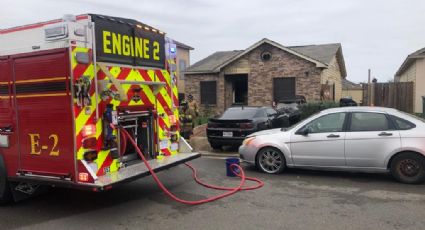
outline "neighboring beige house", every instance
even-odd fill
[[[425,48],[423,48],[407,56],[407,57],[398,70],[395,75],[394,82],[414,82],[414,113],[422,113],[423,111],[422,101],[422,97],[425,97]]]
[[[190,65],[190,51],[195,49],[183,43],[176,41],[174,41],[177,47],[177,58],[176,56],[177,62],[177,67],[178,83],[179,97],[179,101],[180,101],[184,98],[185,90],[185,77],[184,72]]]
[[[351,98],[359,104],[361,104],[363,99],[363,88],[361,84],[357,84],[350,81],[346,79],[343,79],[342,82],[342,97],[349,97]]]
[[[208,107],[220,113],[232,105],[269,106],[276,102],[292,99],[299,95],[305,96],[308,101],[320,101],[323,97],[322,89],[324,85],[333,89],[329,98],[338,102],[342,95],[342,81],[346,76],[346,72],[342,49],[340,43],[332,44],[300,46],[287,47],[268,39],[263,39],[244,50],[224,51],[217,52],[196,63],[186,70],[185,77],[186,93],[191,93],[203,108]]]

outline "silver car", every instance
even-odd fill
[[[304,168],[326,170],[336,170],[370,172],[390,172],[394,178],[403,183],[419,183],[425,181],[425,121],[412,115],[391,108],[369,107],[344,107],[324,110],[289,128],[275,129],[253,133],[245,139],[239,150],[241,159],[249,163],[254,164],[262,171],[268,173],[281,173],[286,167],[295,168]]]

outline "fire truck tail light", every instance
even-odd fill
[[[92,136],[96,134],[96,129],[95,125],[85,125],[83,128],[82,132],[82,136],[85,137]]]
[[[174,132],[178,131],[178,129],[176,125],[172,125],[170,128],[171,133],[172,132]]]
[[[82,142],[83,148],[88,149],[95,149],[97,145],[97,141],[96,137],[88,137],[90,138],[86,138],[82,140]]]
[[[84,182],[88,182],[89,180],[89,174],[84,172],[80,172],[78,175],[78,177],[79,181]]]
[[[175,115],[170,115],[169,118],[170,123],[172,124],[176,124],[177,120]]]

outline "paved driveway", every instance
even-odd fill
[[[394,182],[389,176],[383,175],[304,171],[300,170],[290,170],[280,175],[264,175],[246,166],[247,175],[259,177],[265,181],[266,186],[259,190],[239,193],[231,197],[205,205],[189,206],[173,202],[159,190],[151,178],[146,178],[104,193],[95,193],[62,189],[54,189],[46,194],[14,205],[0,207],[0,229],[20,228],[25,229],[193,229],[425,229],[425,185],[405,185]],[[180,197],[191,199],[202,199],[217,193],[204,189],[193,182],[190,171],[183,165],[160,173],[160,177],[169,188]],[[200,171],[200,176],[209,182],[225,185],[237,184],[237,180],[225,178],[224,160],[201,158],[192,162]]]

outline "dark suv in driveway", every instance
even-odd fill
[[[267,129],[282,127],[288,123],[288,116],[285,114],[281,114],[271,107],[252,107],[244,106],[242,107],[232,107],[228,109],[218,118],[210,119],[207,126],[207,136],[210,144],[213,149],[218,149],[224,146],[240,146],[245,138],[245,137],[254,132]]]

